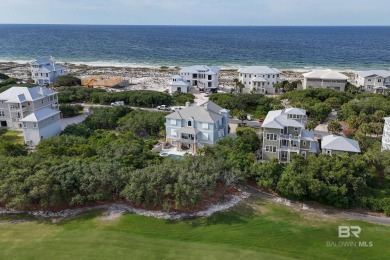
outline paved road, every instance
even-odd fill
[[[113,107],[109,105],[90,104],[81,103],[78,105],[82,105],[86,111],[89,111],[89,108],[94,107]],[[261,127],[261,123],[260,123],[255,120],[250,121],[246,120],[243,122],[247,124],[247,126],[248,126],[256,128],[260,128]],[[151,112],[164,112],[166,113],[171,111],[158,110],[157,108],[146,108],[134,107],[130,107],[133,109],[138,109]],[[241,120],[235,119],[236,118],[233,118],[229,119],[229,124],[236,124],[241,123]]]
[[[253,196],[277,203],[286,205],[297,210],[307,211],[317,213],[322,215],[331,216],[342,218],[349,220],[359,220],[382,225],[390,226],[390,217],[382,216],[377,216],[366,214],[350,211],[334,209],[330,209],[308,206],[299,202],[292,201],[282,198],[276,196],[259,190],[249,186],[246,186],[243,190],[249,193]]]

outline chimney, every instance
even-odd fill
[[[40,94],[43,96],[44,96],[44,91],[42,86],[40,86],[39,93]]]

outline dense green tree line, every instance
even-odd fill
[[[265,117],[267,113],[271,110],[276,109],[280,109],[283,107],[277,99],[269,98],[261,94],[242,94],[238,95],[230,94],[221,94],[217,93],[211,95],[209,99],[217,104],[222,107],[231,110],[231,115],[237,115],[241,110],[256,117]]]
[[[83,107],[80,105],[70,105],[66,104],[64,105],[60,105],[59,110],[60,108],[61,114],[61,116],[65,118],[69,117],[73,117],[78,115],[83,111]]]
[[[281,96],[281,99],[288,99],[292,106],[302,108],[307,110],[307,113],[310,119],[320,122],[324,120],[329,114],[332,110],[332,108],[339,108],[339,107],[353,98],[353,94],[338,91],[330,89],[308,89],[304,90],[296,90],[286,93]]]

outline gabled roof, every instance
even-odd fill
[[[319,79],[317,78],[324,79],[345,80],[346,80],[350,77],[348,77],[343,74],[339,72],[328,69],[329,70],[315,70],[308,73],[304,73],[303,75],[305,78],[314,79]]]
[[[262,125],[263,128],[269,128],[282,129],[285,127],[295,127],[304,128],[304,124],[301,123],[293,119],[288,119],[287,116],[286,110],[276,110],[274,111],[269,111]],[[290,114],[292,114],[291,111]],[[292,108],[295,109],[297,108]]]
[[[220,70],[220,68],[219,67],[211,66],[210,67],[205,65],[193,65],[195,66],[185,67],[180,70],[180,73],[199,73],[199,71],[203,71],[208,74],[217,74]]]
[[[201,105],[197,106],[193,106],[187,107],[181,110],[176,111],[166,116],[166,118],[173,119],[188,119],[192,118],[196,121],[208,123],[213,123],[221,119],[222,117],[223,116],[219,114],[221,110],[224,110],[222,108],[211,101],[208,101]]]
[[[30,88],[26,87],[19,87],[15,86],[1,93],[0,94],[0,100],[2,100],[6,101],[10,103],[16,103],[26,101],[32,101],[40,99],[45,96],[50,96],[59,93],[45,87],[42,87],[38,86]]]
[[[304,130],[304,128],[301,132],[301,138],[302,140],[311,141],[315,141],[314,136],[314,132],[312,131]]]
[[[342,136],[332,135],[328,135],[322,138],[322,140],[321,145],[322,149],[349,152],[353,152],[360,153],[361,151],[358,142],[352,139],[347,138]]]
[[[200,131],[197,129],[193,127],[183,127],[176,130],[177,133],[194,134],[195,135],[199,133]]]
[[[46,73],[54,71],[58,71],[67,69],[67,68],[61,65],[55,64],[51,64],[49,65],[45,65],[41,68],[38,70],[37,71],[37,72],[42,73]]]
[[[385,78],[390,77],[390,71],[382,70],[371,70],[369,71],[356,71],[355,74],[361,77],[366,78],[364,77],[379,76]]]
[[[252,67],[242,68],[238,70],[239,73],[254,74],[280,74],[281,72],[281,71],[275,68],[270,68],[267,66],[250,66]]]
[[[171,81],[170,85],[173,86],[179,86],[188,87],[188,84],[185,82],[180,80],[178,81]]]
[[[24,118],[19,121],[26,122],[39,122],[45,119],[58,114],[60,113],[60,111],[49,108],[45,108],[38,110]]]
[[[285,109],[285,113],[287,114],[296,115],[302,115],[302,116],[306,115],[306,110],[299,108],[287,108],[289,109]]]
[[[252,82],[266,82],[268,81],[261,77],[256,77],[252,79]]]

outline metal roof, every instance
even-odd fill
[[[45,119],[58,114],[61,112],[59,110],[55,110],[50,108],[44,108],[38,110],[24,118],[19,121],[26,122],[39,122]]]
[[[193,127],[183,127],[176,130],[177,133],[194,134],[195,135],[199,133],[200,131],[197,129]]]
[[[185,67],[180,70],[180,73],[199,73],[201,72],[209,74],[216,74],[220,71],[220,67],[201,65],[193,65],[195,66]]]
[[[313,79],[319,79],[317,78],[324,79],[345,80],[347,80],[349,77],[339,72],[328,69],[329,70],[315,70],[308,73],[305,73],[302,75],[306,78]]]
[[[332,150],[348,152],[353,152],[360,153],[361,151],[358,142],[352,139],[347,138],[342,136],[332,135],[328,135],[324,137],[323,136],[321,144],[322,148],[323,149]]]
[[[375,76],[379,76],[384,78],[389,77],[390,77],[390,71],[382,70],[372,70],[368,71],[357,71],[354,73],[361,77],[365,78],[366,77]]]
[[[270,68],[267,66],[252,66],[250,67],[242,68],[238,70],[239,73],[254,74],[280,74],[281,72],[281,71],[275,68]]]
[[[176,111],[166,116],[166,118],[175,119],[188,119],[192,118],[196,121],[209,123],[213,123],[221,119],[222,117],[223,116],[219,113],[224,109],[222,108],[211,101],[208,101],[198,106],[193,106],[187,107],[181,110]]]
[[[288,119],[287,117],[287,113],[285,113],[285,110],[276,110],[274,111],[269,111],[262,125],[263,128],[271,128],[282,129],[285,127],[295,127],[304,128],[304,124],[301,123],[293,119]]]
[[[19,87],[15,86],[1,93],[0,94],[0,100],[2,100],[6,101],[10,103],[15,103],[27,101],[32,101],[40,99],[46,96],[51,96],[59,93],[45,87],[38,86],[29,88],[27,87]]]

